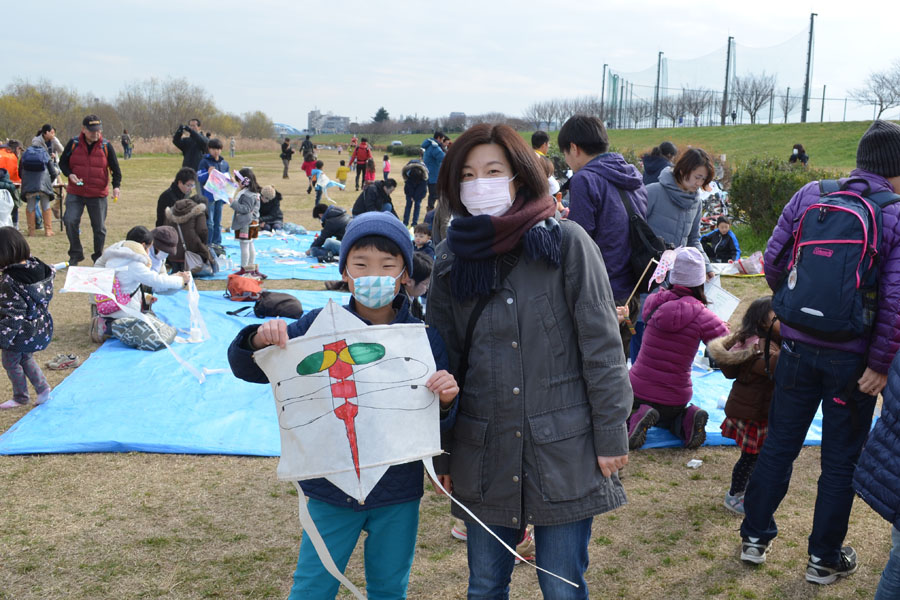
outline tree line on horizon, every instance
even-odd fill
[[[223,111],[217,107],[210,94],[203,88],[184,79],[169,78],[164,80],[152,78],[126,84],[112,101],[96,97],[90,93],[80,93],[74,89],[53,85],[49,80],[41,79],[33,83],[27,80],[17,80],[7,86],[0,95],[0,139],[13,138],[27,144],[44,123],[54,125],[61,139],[78,135],[84,115],[95,114],[103,120],[105,137],[115,139],[126,129],[133,138],[170,137],[178,126],[192,118],[200,118],[204,131],[209,131],[220,137],[235,137],[269,139],[275,136],[274,122],[263,111],[253,111],[238,115]]]

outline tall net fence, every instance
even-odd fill
[[[632,72],[619,71],[612,65],[606,70],[600,93],[595,103],[597,111],[611,128],[710,126],[755,123],[792,123],[801,121],[808,48],[808,32],[802,31],[781,43],[766,47],[746,46],[733,39],[701,56],[687,59],[670,58],[661,52],[656,63],[643,70]],[[873,119],[873,107],[849,98],[828,96],[826,85],[810,89],[807,122]],[[814,67],[815,47],[811,53]]]

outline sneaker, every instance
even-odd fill
[[[660,416],[657,410],[646,404],[642,404],[631,415],[628,419],[628,433],[629,449],[633,450],[639,448],[645,443],[646,439],[647,431],[659,421]]]
[[[744,494],[732,495],[730,492],[725,495],[724,504],[725,508],[737,514],[741,515],[745,515],[744,506]]]
[[[108,336],[104,334],[105,326],[104,319],[98,315],[91,318],[90,331],[90,335],[91,341],[98,344],[102,344]]]
[[[457,519],[454,525],[451,530],[451,536],[458,540],[465,541],[467,540],[467,527],[465,522],[459,519]]]
[[[740,558],[744,562],[749,564],[760,565],[766,563],[766,556],[771,546],[771,540],[762,544],[758,538],[743,537]]]
[[[706,441],[706,434],[705,427],[709,418],[707,412],[693,405],[689,405],[686,409],[682,423],[683,436],[685,448],[690,449],[697,449]]]
[[[535,545],[532,526],[528,526],[524,534],[523,538],[516,547],[515,549],[518,554],[528,561],[533,561],[535,558]],[[518,557],[514,559],[516,566],[522,562]]]
[[[858,568],[856,551],[849,545],[841,548],[840,558],[838,564],[829,564],[822,561],[813,555],[810,555],[806,571],[806,580],[809,582],[824,585],[834,583],[838,578],[848,576],[854,573]]]
[[[65,354],[61,353],[46,363],[47,367],[52,370],[60,370],[77,367],[79,363],[78,356],[73,354]]]
[[[27,405],[27,403],[20,403],[11,399],[1,404],[0,405],[0,410],[14,409],[23,407]]]

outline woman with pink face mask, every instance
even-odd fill
[[[425,319],[446,341],[451,368],[461,387],[458,418],[446,441],[447,461],[435,463],[442,484],[511,547],[516,546],[529,523],[534,526],[537,566],[569,581],[538,571],[538,579],[545,599],[588,598],[584,575],[593,516],[618,508],[626,499],[617,471],[627,464],[628,441],[625,423],[633,398],[622,351],[614,299],[601,254],[589,235],[574,222],[559,220],[540,159],[512,128],[484,124],[471,127],[454,142],[443,162],[437,184],[441,201],[453,215],[446,238],[437,248]],[[506,597],[515,557],[454,504],[453,515],[466,521],[470,597]]]

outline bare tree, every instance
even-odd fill
[[[735,78],[733,96],[736,102],[746,110],[751,119],[751,124],[755,124],[757,113],[770,100],[773,93],[776,79],[775,75],[766,75],[764,70],[761,75],[751,74]]]
[[[526,121],[536,130],[540,130],[544,119],[544,112],[542,103],[536,102],[528,106],[522,114],[522,119]]]
[[[652,117],[653,113],[653,105],[650,101],[642,99],[638,99],[629,103],[626,108],[626,113],[629,119],[634,123],[634,127],[637,128],[641,121]]]
[[[784,123],[787,123],[790,113],[794,111],[801,98],[797,93],[793,96],[790,95],[790,88],[786,88],[785,95],[781,96],[779,100],[779,106],[784,118]]]
[[[686,112],[684,103],[683,96],[666,95],[659,98],[659,114],[671,120],[673,128],[676,125],[679,118],[684,116]],[[651,117],[652,115],[652,106],[651,108]]]
[[[864,86],[850,92],[851,97],[864,104],[871,104],[877,107],[877,118],[880,118],[885,111],[900,105],[900,61],[896,61],[890,69],[882,71],[871,73]]]
[[[704,88],[682,90],[682,100],[686,114],[692,115],[697,123],[701,117],[709,108],[713,101],[714,95],[712,91]]]

